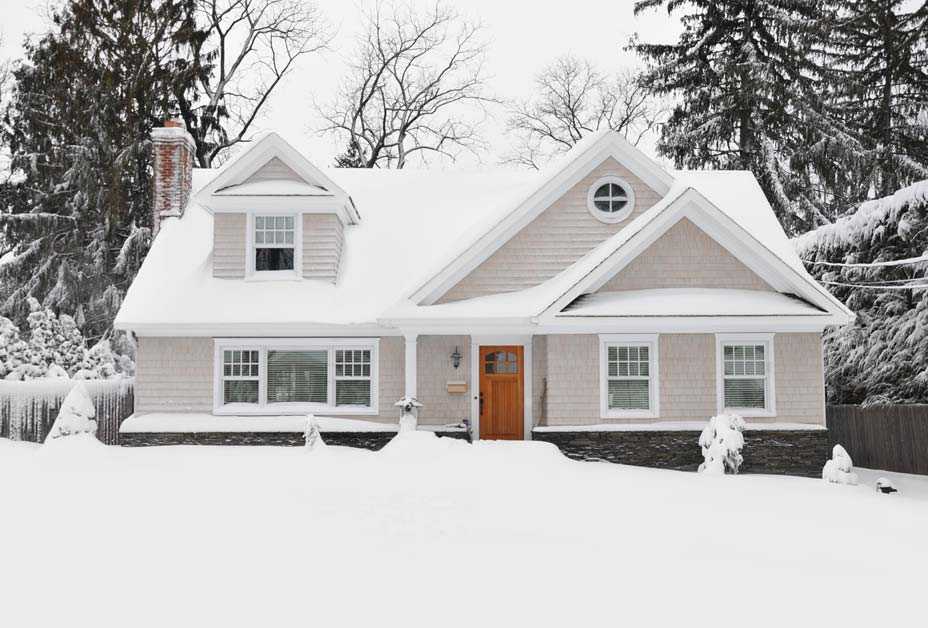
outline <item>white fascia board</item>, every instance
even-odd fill
[[[721,317],[716,316],[694,317],[681,316],[677,317],[571,317],[567,320],[560,318],[552,322],[540,323],[535,329],[535,333],[554,334],[627,333],[687,333],[756,332],[821,332],[827,327],[840,323],[830,316],[743,316]]]
[[[629,144],[618,133],[610,133],[549,177],[529,196],[481,237],[467,250],[408,296],[412,302],[423,305],[431,305],[517,234],[607,158],[611,157],[624,166],[662,196],[669,193],[674,181],[672,176],[638,150]]]

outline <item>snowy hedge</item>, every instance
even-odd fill
[[[830,403],[928,403],[928,312],[926,262],[890,264],[924,256],[928,249],[928,181],[922,181],[901,190],[891,196],[862,204],[854,214],[797,238],[794,243],[801,258],[819,264],[806,264],[811,273],[859,316],[852,325],[828,330],[825,335],[825,357],[828,398]]]
[[[114,352],[109,339],[104,338],[88,349],[85,339],[73,318],[65,314],[57,316],[49,309],[44,307],[33,297],[28,302],[31,311],[27,319],[28,334],[22,332],[8,318],[0,317],[0,379],[19,381],[41,379],[73,379],[88,380],[111,379],[119,377],[131,377],[134,373],[134,364],[131,357],[134,352],[125,336],[119,336],[122,351]]]

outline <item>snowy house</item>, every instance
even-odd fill
[[[752,173],[739,171],[667,171],[613,131],[592,134],[544,171],[325,169],[317,167],[275,133],[266,134],[219,170],[192,169],[192,141],[176,123],[155,131],[157,236],[115,322],[137,336],[136,414],[124,429],[155,432],[301,431],[304,415],[395,427],[399,415],[393,403],[403,396],[417,397],[419,427],[466,423],[474,439],[551,438],[552,433],[645,431],[656,435],[685,426],[698,432],[709,417],[726,412],[744,416],[749,428],[820,427],[825,424],[821,334],[826,327],[851,321],[853,314],[807,274]]]

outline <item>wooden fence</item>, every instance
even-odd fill
[[[847,450],[856,466],[907,473],[928,474],[928,405],[897,405],[864,407],[849,405],[827,407],[827,425],[831,445],[840,444]]]
[[[53,424],[64,399],[76,382],[72,380],[35,380],[20,382],[0,381],[0,437],[33,442],[42,442]],[[116,380],[83,381],[96,408],[97,438],[106,444],[119,444],[119,428],[123,420],[132,414],[134,405],[134,381],[130,379]]]

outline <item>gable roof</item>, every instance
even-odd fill
[[[558,159],[554,160],[540,172],[535,185],[525,197],[507,213],[484,227],[465,247],[450,250],[441,269],[427,280],[408,296],[415,303],[432,304],[535,219],[556,200],[588,174],[595,166],[612,157],[662,196],[668,194],[674,183],[674,177],[629,143],[617,132],[607,129],[584,138]]]
[[[197,202],[211,211],[222,205],[224,197],[277,196],[332,197],[339,208],[344,210],[346,224],[355,224],[362,219],[350,195],[327,174],[315,166],[303,155],[276,133],[270,132],[265,134],[214,173],[214,177],[197,192]],[[290,172],[287,179],[252,181],[250,177],[272,162],[278,161]],[[300,181],[293,181],[292,175],[299,177]]]
[[[713,171],[696,173],[680,172],[672,189],[662,200],[644,212],[573,265],[546,282],[526,290],[435,305],[418,305],[411,297],[402,301],[384,316],[396,324],[410,324],[414,321],[457,321],[489,317],[516,323],[529,322],[556,325],[557,316],[582,295],[595,291],[681,219],[688,218],[726,248],[775,289],[785,293],[795,293],[816,307],[821,315],[830,317],[826,324],[841,324],[853,319],[853,313],[808,274],[782,230],[754,177],[748,172]],[[712,195],[719,203],[712,202],[702,191]]]
[[[317,169],[274,133],[264,137],[220,170],[195,170],[193,195],[182,217],[166,220],[120,309],[115,326],[144,334],[217,335],[295,335],[396,333],[395,327],[406,322],[468,320],[490,325],[498,321],[557,324],[558,316],[578,297],[597,288],[682,217],[689,217],[780,292],[794,292],[827,316],[827,324],[843,323],[854,315],[807,274],[751,172],[720,171],[668,173],[647,160],[614,133],[600,133],[583,141],[555,165],[539,173],[507,169],[460,171]],[[265,186],[277,196],[319,188],[350,201],[347,189],[365,210],[345,231],[345,251],[338,283],[315,281],[255,281],[215,278],[212,273],[213,215],[207,204],[216,198],[213,192],[246,182],[252,173],[277,156],[306,182],[253,180],[244,184]],[[427,301],[468,264],[476,264],[556,199],[559,191],[611,155],[637,175],[663,190],[663,198],[558,275],[531,289],[430,306]],[[266,188],[249,188],[252,197]]]

